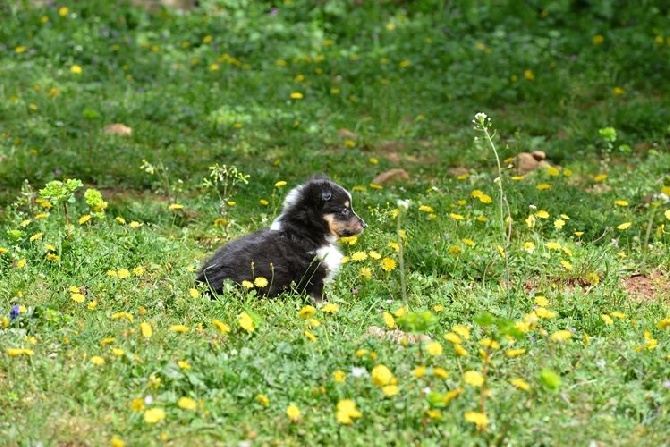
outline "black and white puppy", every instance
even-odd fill
[[[208,285],[213,292],[220,293],[225,279],[241,284],[245,281],[253,284],[259,295],[273,297],[287,291],[310,295],[318,303],[324,299],[324,284],[332,279],[340,266],[343,256],[336,244],[338,237],[355,235],[362,232],[367,224],[353,211],[351,193],[325,176],[317,176],[291,190],[285,198],[281,214],[275,219],[270,228],[266,228],[232,241],[220,248],[203,266],[197,276],[197,281]]]

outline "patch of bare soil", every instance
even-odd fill
[[[662,302],[670,302],[670,280],[667,275],[655,270],[649,274],[639,274],[626,278],[620,280],[621,285],[624,287],[629,298],[634,301],[645,302],[657,301]]]

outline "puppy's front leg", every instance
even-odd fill
[[[315,303],[319,303],[323,302],[327,298],[324,292],[324,287],[323,278],[316,278],[312,284],[310,289],[309,294]]]

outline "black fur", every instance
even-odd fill
[[[232,241],[220,248],[203,266],[197,276],[197,281],[208,285],[213,292],[220,293],[225,279],[229,279],[240,284],[244,281],[254,282],[256,278],[264,278],[269,283],[265,286],[254,286],[260,295],[272,297],[292,289],[299,294],[308,293],[315,301],[321,301],[324,296],[323,290],[324,282],[329,274],[328,261],[318,258],[317,251],[333,244],[338,237],[359,234],[366,225],[353,211],[349,192],[326,177],[314,177],[304,184],[295,188],[287,195],[282,212],[270,228],[266,228]]]

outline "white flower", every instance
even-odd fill
[[[153,399],[151,395],[148,395],[144,397],[144,404],[147,405],[151,405],[153,401]]]
[[[368,373],[366,369],[361,367],[352,367],[351,370],[351,375],[355,378],[360,378],[368,376]]]
[[[486,114],[482,112],[477,112],[479,113],[475,114],[474,119],[476,122],[480,122],[485,120],[488,118]]]
[[[399,200],[398,199],[397,204],[400,209],[406,210],[404,211],[408,210],[409,206],[409,200]]]

